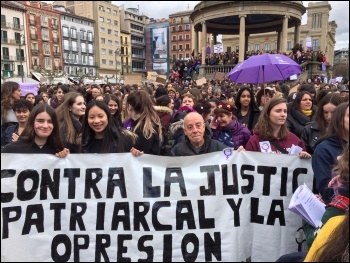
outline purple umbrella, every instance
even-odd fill
[[[226,77],[232,81],[236,83],[244,83],[259,84],[281,80],[285,80],[289,77],[296,74],[300,74],[302,72],[300,66],[293,60],[286,56],[282,54],[264,54],[262,55],[258,55],[252,56],[246,60],[237,64],[230,72]]]

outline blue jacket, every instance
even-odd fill
[[[334,195],[334,189],[327,186],[332,177],[332,167],[336,164],[337,158],[342,152],[344,148],[346,143],[339,139],[334,137],[330,137],[317,145],[315,149],[314,153],[312,157],[312,166],[316,183],[316,187],[326,204],[329,203]]]

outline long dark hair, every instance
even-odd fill
[[[325,95],[321,100],[318,105],[318,108],[316,114],[316,118],[315,120],[317,121],[321,135],[324,135],[326,132],[328,124],[325,119],[324,117],[323,108],[326,104],[330,103],[336,106],[340,105],[342,103],[342,99],[339,94],[334,93],[330,93],[330,94]]]
[[[12,97],[12,93],[18,89],[20,89],[20,85],[17,82],[9,81],[2,84],[1,89],[1,113],[2,123],[9,121],[7,119],[8,110],[9,111],[11,109],[14,102],[14,100]]]
[[[36,135],[34,128],[34,124],[36,116],[42,112],[46,112],[51,118],[53,126],[53,128],[52,132],[47,139],[46,145],[47,144],[53,149],[57,152],[61,151],[64,149],[64,145],[61,138],[60,133],[59,125],[56,113],[54,109],[50,106],[46,104],[38,104],[31,110],[27,123],[23,131],[20,136],[20,139],[27,142],[34,142]]]
[[[132,140],[131,136],[127,136],[125,131],[123,131],[121,127],[117,126],[116,122],[114,121],[109,109],[107,105],[102,101],[91,100],[88,104],[86,108],[82,129],[82,147],[88,147],[93,140],[95,136],[95,131],[91,128],[89,124],[88,125],[89,112],[91,108],[96,106],[104,111],[107,116],[108,124],[105,130],[102,144],[101,153],[116,153],[129,152],[131,148],[134,143]]]
[[[118,107],[117,111],[116,112],[113,116],[113,118],[117,123],[118,126],[122,126],[122,108],[120,100],[118,99],[116,95],[112,94],[105,94],[104,97],[103,101],[108,105],[109,101],[111,101],[111,100],[117,103]]]

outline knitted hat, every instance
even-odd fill
[[[214,114],[217,114],[215,115],[222,113],[228,114],[229,113],[234,113],[235,107],[231,105],[224,102],[220,102],[217,108],[214,110]]]

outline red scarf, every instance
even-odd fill
[[[349,198],[339,194],[337,194],[327,206],[331,206],[339,209],[344,211],[349,208]]]

